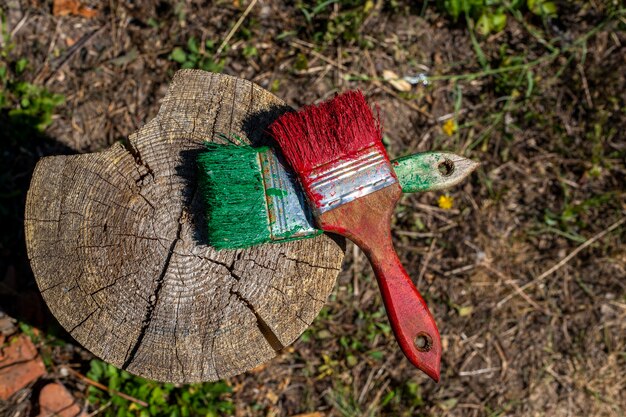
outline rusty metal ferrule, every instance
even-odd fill
[[[305,188],[309,199],[312,203],[311,208],[316,215],[320,214],[391,185],[399,182],[393,172],[389,161],[382,147],[374,145],[360,151],[349,160],[339,160],[324,165],[311,171],[307,176],[305,183]]]
[[[321,232],[314,227],[314,222],[303,192],[294,174],[289,171],[284,160],[278,156],[274,150],[270,149],[265,152],[261,152],[259,155],[266,195],[266,205],[268,214],[270,231],[273,240],[290,239],[315,235]]]

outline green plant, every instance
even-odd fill
[[[243,56],[247,58],[250,58],[258,56],[258,51],[256,47],[254,46],[245,46],[242,51]]]
[[[526,64],[528,60],[525,56],[513,54],[508,51],[506,43],[500,47],[500,58],[496,68],[507,70],[495,75],[494,79],[495,83],[495,91],[502,96],[509,96],[516,97],[521,96],[524,91],[524,98],[530,98],[535,88],[535,77],[533,71]]]
[[[8,110],[8,115],[15,124],[34,126],[37,130],[42,131],[51,124],[53,115],[56,108],[60,105],[64,103],[65,99],[63,95],[51,93],[43,87],[35,85],[25,81],[7,80],[9,81],[3,82],[2,91],[0,91],[0,102],[3,110]]]
[[[553,17],[557,15],[557,8],[555,3],[551,1],[543,0],[527,0],[527,5],[530,11],[534,14],[540,16],[546,16]]]
[[[199,44],[195,37],[192,37],[187,41],[186,48],[180,47],[175,47],[169,55],[170,60],[174,61],[182,65],[180,67],[185,69],[192,68],[196,68],[212,72],[222,72],[225,62],[224,58],[220,60],[213,57],[215,50],[215,44],[212,40],[208,40],[202,45]]]
[[[333,389],[328,391],[325,396],[326,401],[343,417],[371,417],[374,415],[372,412],[366,413],[361,408],[350,386],[341,382],[342,381],[335,380],[333,384]]]
[[[314,42],[319,43],[331,44],[337,41],[351,42],[360,40],[360,28],[367,16],[374,7],[374,1],[370,0],[346,0],[342,1],[336,0],[300,0],[296,2],[296,6],[305,18],[307,29],[312,35]],[[336,13],[332,10],[336,7]]]
[[[28,60],[23,57],[11,62],[11,52],[14,48],[5,21],[4,15],[0,9],[0,27],[4,45],[0,50],[0,112],[9,117],[9,122],[13,125],[28,127],[32,127],[41,132],[50,124],[56,107],[64,103],[64,96],[49,92],[45,87],[32,84],[24,79],[28,68]]]
[[[544,0],[444,0],[439,2],[439,6],[456,22],[460,17],[466,17],[472,21],[476,21],[474,28],[480,35],[486,35],[503,30],[506,25],[507,19],[507,13],[527,9],[533,14],[543,18],[554,17],[558,14],[556,4],[552,1]]]
[[[88,400],[97,409],[101,409],[99,415],[114,417],[147,417],[151,416],[184,417],[201,415],[208,417],[231,415],[235,412],[235,408],[229,396],[232,391],[231,387],[224,382],[185,385],[178,388],[173,384],[151,381],[134,375],[98,360],[92,360],[90,364],[91,368],[87,374],[89,378],[106,386],[112,392],[122,392],[127,395],[148,404],[146,407],[114,394],[109,393],[92,386],[88,390]]]
[[[543,221],[548,226],[548,230],[555,233],[577,242],[585,242],[584,238],[577,233],[590,225],[591,219],[595,219],[601,208],[606,210],[606,206],[614,205],[618,205],[616,193],[610,191],[605,193],[595,195],[580,202],[573,203],[567,202],[561,210],[556,213],[548,209],[545,210]]]

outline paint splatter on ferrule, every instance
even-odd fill
[[[382,144],[365,148],[354,155],[349,160],[343,159],[337,160],[314,169],[301,178],[313,211],[317,215],[394,184],[398,182]]]
[[[295,177],[286,167],[285,162],[271,148],[266,151],[259,153],[259,158],[265,190],[266,200],[266,207],[268,215],[270,232],[272,241],[300,238],[317,235],[321,232],[313,226],[313,219],[300,186]]]

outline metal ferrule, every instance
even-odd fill
[[[382,148],[374,145],[359,152],[348,161],[342,160],[335,161],[317,168],[309,173],[304,182],[311,205],[316,215],[320,214],[391,185],[398,181],[392,170],[390,163]]]
[[[294,175],[287,168],[285,161],[276,154],[274,150],[270,149],[259,154],[266,195],[266,205],[269,221],[271,237],[272,241],[298,238],[315,235],[320,233],[313,225],[313,219],[300,185]]]

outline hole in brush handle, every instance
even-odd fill
[[[427,352],[431,350],[433,345],[433,341],[431,336],[428,333],[424,332],[419,332],[414,341],[414,343],[417,349],[421,352]]]

